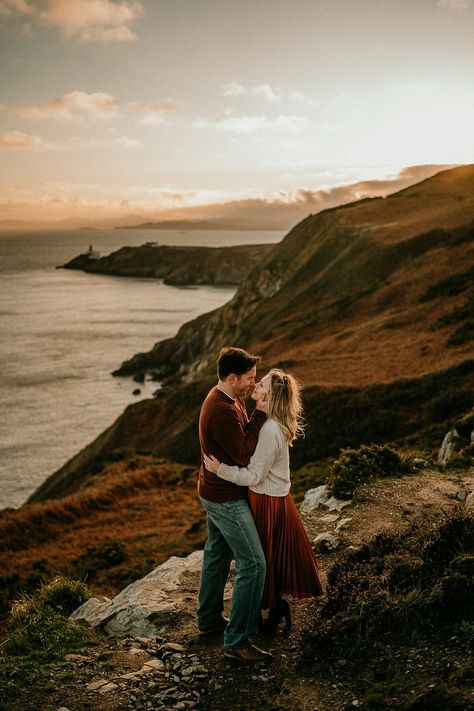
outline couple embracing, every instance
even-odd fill
[[[200,635],[224,632],[224,656],[244,662],[258,662],[270,659],[271,654],[253,645],[249,639],[259,628],[274,632],[283,616],[289,628],[291,621],[289,605],[283,594],[301,598],[319,596],[322,592],[316,558],[290,493],[289,447],[302,432],[301,419],[302,409],[298,383],[291,375],[273,368],[256,384],[256,367],[260,359],[239,348],[223,348],[219,354],[217,362],[218,383],[208,394],[202,406],[199,423],[199,431],[202,459],[198,488],[200,499],[207,513],[208,537],[204,551],[197,617]],[[223,616],[223,596],[232,558],[236,565],[230,621]],[[255,408],[249,420],[243,399],[251,393]],[[264,622],[261,611],[269,609],[268,617]]]

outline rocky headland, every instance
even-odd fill
[[[248,273],[272,250],[273,245],[247,245],[227,247],[174,246],[145,244],[139,247],[124,247],[104,257],[94,258],[88,253],[77,256],[63,266],[67,269],[75,269],[91,273],[119,276],[163,279],[166,284],[178,286],[199,285],[204,284],[218,286],[240,284]]]

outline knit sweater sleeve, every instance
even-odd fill
[[[244,466],[248,463],[252,454],[255,450],[260,429],[267,419],[267,415],[263,411],[255,410],[250,421],[245,424],[237,409],[231,405],[221,407],[213,413],[211,421],[211,429],[212,435],[230,461],[235,462],[239,465]]]
[[[254,454],[253,454],[247,467],[243,467],[231,466],[221,463],[217,473],[220,478],[242,486],[254,486],[262,482],[268,474],[282,446],[281,438],[279,435],[279,428],[274,426],[270,421],[267,421],[260,431],[257,445]]]

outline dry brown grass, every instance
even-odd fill
[[[83,574],[85,560],[80,560],[85,553],[112,541],[124,544],[126,553],[125,560],[112,568],[96,566],[93,580],[94,590],[111,595],[132,578],[143,574],[173,554],[191,553],[202,541],[205,527],[201,526],[203,515],[196,493],[195,479],[190,468],[168,463],[155,464],[153,457],[133,457],[134,471],[130,471],[131,459],[110,464],[90,482],[90,486],[64,498],[43,503],[26,504],[16,511],[5,512],[0,519],[0,565],[3,577],[19,573],[23,587],[30,588],[40,575],[48,578],[56,574],[65,574],[74,577]]]

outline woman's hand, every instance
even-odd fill
[[[209,471],[216,474],[221,462],[212,455],[207,455],[203,452],[203,459],[205,468]]]

